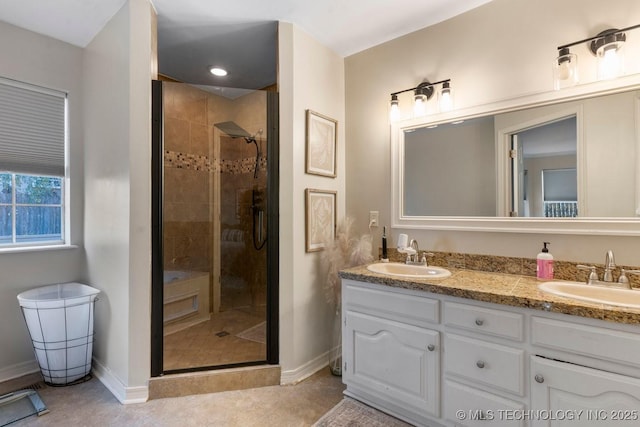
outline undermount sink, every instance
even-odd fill
[[[443,278],[448,277],[452,274],[449,270],[436,266],[414,265],[395,263],[375,263],[367,266],[367,269],[372,272],[394,276],[410,278]]]
[[[538,289],[544,292],[555,295],[594,303],[633,308],[640,308],[640,291],[628,289],[596,285],[588,285],[584,283],[574,282],[568,282],[552,281],[542,283],[538,285]]]

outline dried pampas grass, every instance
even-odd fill
[[[372,236],[369,234],[365,234],[359,237],[352,236],[353,218],[347,217],[337,224],[336,233],[336,239],[324,243],[325,247],[321,257],[321,261],[323,268],[327,273],[327,277],[324,289],[326,298],[328,303],[335,304],[339,309],[341,301],[341,280],[338,273],[342,269],[371,262],[374,258],[372,254]]]

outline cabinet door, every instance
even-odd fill
[[[343,337],[343,351],[344,363],[343,378],[348,388],[363,390],[372,399],[384,407],[386,403],[423,415],[439,416],[439,332],[355,312],[347,311],[345,315],[345,325]]]
[[[533,356],[531,366],[531,384],[532,412],[537,415],[532,420],[532,426],[607,426],[640,425],[640,379],[633,378],[559,361]]]

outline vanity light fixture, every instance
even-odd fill
[[[640,24],[620,29],[608,29],[599,33],[595,36],[563,45],[558,47],[558,56],[554,62],[553,68],[554,86],[556,90],[566,87],[576,85],[578,82],[577,55],[570,52],[570,48],[579,44],[587,43],[591,52],[597,57],[597,80],[603,80],[616,78],[624,74],[624,46],[626,39],[626,32],[640,27]]]
[[[597,57],[597,76],[598,80],[606,80],[616,78],[624,74],[624,45],[626,41],[626,33],[613,29],[604,31],[599,34],[600,38],[591,41],[590,46],[590,51]]]
[[[577,55],[571,53],[569,47],[562,47],[559,51],[559,55],[556,59],[553,67],[554,89],[558,90],[562,88],[576,85],[579,81],[577,63]]]
[[[453,110],[453,95],[452,90],[450,86],[450,82],[446,80],[442,85],[441,89],[438,92],[438,104],[441,112],[447,112]]]
[[[396,121],[398,120],[400,116],[399,105],[397,94],[392,94],[390,105],[390,117],[391,121]]]
[[[410,91],[414,91],[414,116],[418,117],[426,114],[426,102],[433,97],[436,85],[443,85],[438,92],[439,111],[444,112],[453,110],[453,95],[450,83],[450,78],[432,83],[428,81],[424,81],[415,87],[391,93],[390,110],[390,120],[395,121],[399,119],[399,104],[398,95]]]

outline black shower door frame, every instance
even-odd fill
[[[151,311],[151,377],[157,377],[165,374],[198,371],[264,364],[279,364],[279,188],[279,100],[277,92],[266,91],[267,99],[267,218],[267,308],[266,312],[267,330],[266,360],[228,365],[207,366],[169,371],[163,369],[163,239],[163,138],[163,92],[162,81],[152,80],[152,138],[151,191],[152,207],[151,212],[152,234],[152,255],[151,270],[152,274]]]

